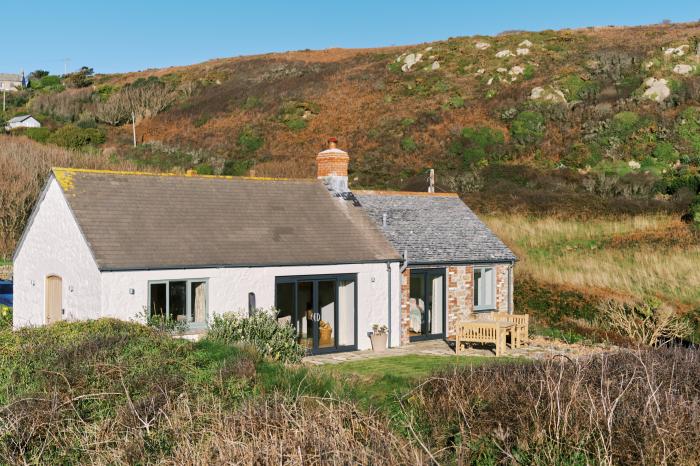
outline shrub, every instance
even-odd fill
[[[297,341],[296,330],[291,325],[279,323],[276,318],[277,310],[257,310],[251,317],[242,317],[235,313],[228,313],[215,316],[208,333],[208,338],[217,341],[229,344],[242,343],[251,345],[259,351],[261,356],[288,363],[298,363],[305,354],[305,350]]]
[[[568,100],[588,100],[594,98],[599,89],[599,84],[593,81],[586,81],[577,75],[569,75],[562,79],[559,84],[566,95]]]
[[[410,137],[406,137],[402,139],[400,143],[401,149],[407,152],[412,152],[416,150],[417,149],[417,145],[414,140]]]
[[[241,151],[247,154],[251,154],[255,152],[262,147],[264,141],[263,137],[259,134],[252,128],[247,127],[240,131],[237,139],[239,148],[241,149]]]
[[[534,77],[535,73],[535,68],[530,64],[529,64],[525,66],[523,73],[523,78],[526,80],[530,80]]]
[[[516,142],[521,145],[538,143],[543,138],[545,130],[544,118],[541,113],[536,111],[527,110],[521,112],[513,119],[510,130],[511,135]]]
[[[700,157],[700,108],[696,107],[690,107],[682,112],[676,127],[676,131],[684,147],[685,152],[696,157]]]
[[[640,344],[650,346],[664,345],[674,340],[687,338],[691,332],[691,328],[688,322],[682,318],[671,308],[667,306],[663,306],[656,302],[647,302],[628,304],[610,300],[602,306],[603,317],[601,324],[610,328]]]
[[[62,147],[75,149],[90,145],[98,145],[104,143],[106,139],[106,135],[103,130],[94,128],[81,128],[71,125],[66,125],[53,132],[46,141]]]
[[[700,398],[700,356],[696,350],[655,349],[635,352],[624,351],[576,359],[558,358],[528,363],[507,363],[452,369],[436,375],[423,383],[404,402],[404,416],[416,419],[419,425],[414,427],[426,449],[434,452],[436,463],[469,464],[694,464],[700,456],[700,430],[693,427],[700,421],[700,412],[697,408]]]
[[[11,328],[13,320],[12,313],[12,308],[4,305],[0,305],[0,331]]]
[[[464,165],[470,165],[488,158],[496,158],[501,155],[505,139],[503,134],[500,130],[487,127],[467,127],[462,129],[460,135],[451,144],[449,149],[451,153],[462,158]]]
[[[51,133],[50,128],[41,127],[39,128],[27,128],[26,133],[25,133],[27,137],[35,141],[43,143],[47,141]]]

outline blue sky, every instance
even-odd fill
[[[336,47],[369,47],[418,43],[456,36],[497,33],[504,30],[519,29],[536,30],[595,25],[631,25],[657,23],[667,18],[675,22],[700,20],[700,0],[665,1],[589,0],[584,1],[486,0],[473,1],[407,0],[402,1],[362,0],[330,1],[238,1],[123,0],[115,1],[36,0],[29,2],[5,2],[0,13],[2,37],[22,38],[12,42],[20,45],[0,52],[0,73],[41,68],[62,74],[65,58],[70,58],[68,69],[76,69],[83,65],[91,66],[98,72],[116,72],[194,63],[213,58],[291,50]]]

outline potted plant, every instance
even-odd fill
[[[381,352],[385,351],[387,347],[388,327],[383,324],[372,324],[372,332],[370,338],[373,352]]]

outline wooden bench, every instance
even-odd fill
[[[505,350],[506,344],[506,334],[510,333],[513,342],[517,340],[516,332],[514,332],[515,325],[509,322],[500,322],[492,320],[471,320],[458,323],[456,335],[456,345],[455,350],[457,354],[462,354],[462,343],[493,343],[496,347],[496,356],[501,356]]]
[[[517,347],[524,343],[527,343],[529,335],[529,315],[527,314],[522,315],[514,314],[510,314],[503,312],[491,312],[491,318],[496,321],[509,322],[516,324],[517,343],[515,341],[516,347]]]

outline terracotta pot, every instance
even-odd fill
[[[384,352],[387,348],[387,341],[388,333],[382,334],[374,334],[370,335],[370,338],[372,346],[372,350],[375,352]]]

